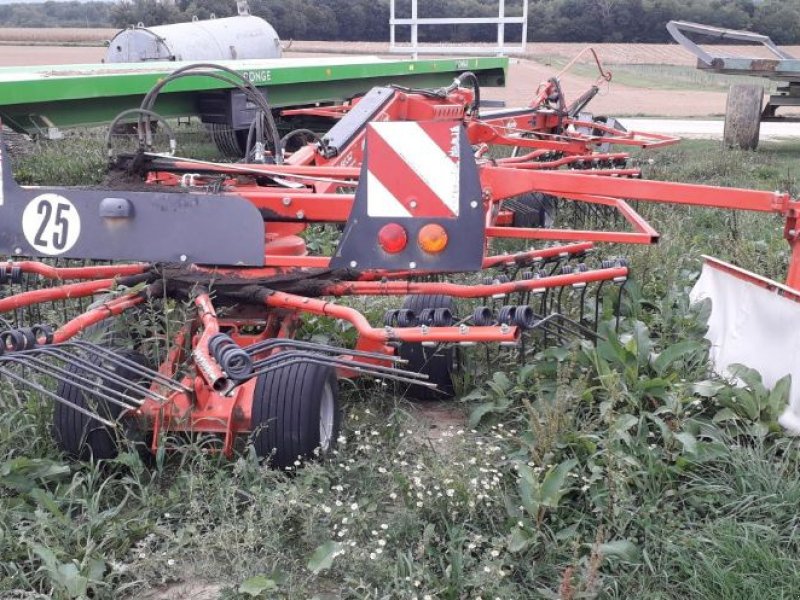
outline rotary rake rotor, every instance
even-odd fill
[[[787,218],[787,236],[795,247],[796,202],[787,195],[641,180],[623,147],[663,147],[676,139],[625,130],[611,118],[596,119],[582,112],[594,91],[567,106],[557,78],[545,82],[528,108],[482,112],[476,78],[465,73],[448,88],[429,91],[380,86],[344,105],[283,111],[282,117],[312,116],[331,120],[331,128],[289,153],[286,140],[256,141],[248,162],[225,164],[156,153],[145,145],[137,153],[116,156],[113,165],[140,183],[111,190],[21,188],[13,180],[9,163],[1,153],[0,252],[11,257],[43,257],[46,261],[10,260],[0,267],[0,313],[6,317],[0,337],[0,378],[55,402],[55,436],[62,449],[78,457],[110,458],[126,437],[154,452],[172,436],[214,435],[220,451],[230,456],[240,440],[249,439],[258,453],[282,469],[331,450],[339,433],[338,379],[367,376],[396,383],[403,392],[422,399],[454,396],[464,353],[480,343],[487,354],[512,352],[523,361],[545,345],[597,339],[599,323],[616,315],[630,270],[625,259],[596,257],[595,242],[653,244],[660,236],[628,202],[640,200],[777,212]],[[354,343],[340,347],[302,339],[304,324],[311,318],[346,323]],[[117,332],[121,320],[142,323],[150,313],[171,314],[179,306],[185,313],[177,324],[157,327],[155,352],[147,335]],[[303,235],[322,223],[342,232],[332,255],[312,254]],[[386,309],[382,318],[355,309],[349,297],[376,298]],[[617,229],[577,228],[567,213],[594,224],[616,217]],[[547,242],[539,247],[511,250],[513,240]],[[793,262],[789,285],[798,285],[800,270]],[[85,266],[84,259],[112,262]]]

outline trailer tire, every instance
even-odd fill
[[[258,376],[254,391],[251,416],[252,442],[257,455],[261,457],[269,457],[273,467],[283,469],[292,468],[296,463],[314,459],[327,453],[335,447],[339,432],[341,418],[338,396],[338,384],[335,369],[330,366],[307,362],[302,362],[283,366]]]
[[[744,150],[754,150],[758,147],[764,90],[761,86],[749,84],[735,84],[730,87],[727,99],[723,139],[725,146],[729,148],[740,148]]]
[[[407,396],[419,400],[443,400],[455,397],[456,391],[453,376],[461,370],[462,355],[458,346],[434,347],[426,347],[419,343],[404,343],[399,346],[398,355],[409,362],[403,368],[428,375],[428,382],[434,383],[439,387],[435,389],[414,385],[409,385],[405,392]],[[456,308],[454,300],[451,296],[439,294],[430,295],[414,295],[406,296],[402,308],[410,310],[419,316],[424,309],[446,309],[456,315]]]
[[[218,150],[225,156],[229,158],[241,159],[244,156],[248,130],[234,130],[228,124],[210,123],[208,126],[213,140]]]
[[[120,447],[125,441],[136,444],[141,452],[147,449],[132,420],[125,420],[124,431],[115,431],[84,414],[72,409],[64,403],[57,402],[54,409],[53,420],[53,437],[58,447],[68,455],[79,460],[96,460],[116,458]],[[91,401],[86,398],[82,389],[68,382],[59,381],[56,394],[70,404],[90,410],[95,410],[103,417],[110,420],[118,419],[124,409],[120,406],[100,400]],[[116,374],[130,381],[147,385],[147,381],[138,374],[122,365],[117,365],[112,369]],[[137,351],[115,349],[116,353],[145,367],[149,367],[146,357]],[[87,376],[81,367],[70,364],[65,369],[71,373]],[[100,383],[121,392],[125,391],[116,383]]]

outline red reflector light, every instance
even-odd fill
[[[378,242],[381,248],[388,253],[395,254],[402,251],[406,248],[408,241],[407,231],[400,225],[395,223],[389,223],[381,228],[378,233]]]

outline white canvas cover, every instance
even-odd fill
[[[792,376],[790,404],[779,420],[782,425],[794,433],[800,434],[800,371],[800,294],[790,288],[707,256],[702,273],[690,294],[691,300],[695,303],[709,297],[713,304],[706,337],[711,343],[710,357],[717,373],[730,378],[728,368],[733,364],[739,363],[760,371],[765,386],[770,387],[787,374]]]

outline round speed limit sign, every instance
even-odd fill
[[[27,204],[22,216],[22,224],[23,232],[29,244],[39,252],[46,255],[53,256],[62,254],[70,250],[79,239],[81,226],[80,216],[76,208],[68,199],[56,194],[47,193],[36,197]]]

